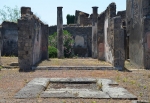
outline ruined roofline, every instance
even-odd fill
[[[105,11],[101,12],[98,16],[98,18],[105,15]]]
[[[6,27],[17,29],[16,26],[17,28],[18,23],[7,21],[3,21],[2,25],[1,23],[3,29],[4,28],[8,28]]]
[[[80,15],[81,12],[85,14],[86,17],[90,17],[88,16],[91,15],[82,11],[76,10],[77,13],[78,11]]]
[[[8,21],[3,21],[1,25],[3,25],[5,23],[9,23],[18,24],[16,22]]]
[[[105,12],[105,16],[114,17],[116,16],[116,4],[117,3],[113,2],[111,3],[110,3],[104,12]],[[115,9],[115,13],[114,11]],[[112,12],[113,10],[113,14]]]
[[[125,22],[126,16],[126,10],[122,11],[118,11],[117,13],[117,16],[121,16],[122,20],[124,20]]]
[[[63,25],[63,27],[92,27],[92,25],[82,26],[78,25],[74,24],[76,25]],[[51,27],[57,27],[57,25],[50,25],[52,26],[48,26]]]
[[[126,10],[121,10],[123,11],[119,11],[118,10],[117,15],[123,14],[126,14]]]
[[[45,24],[38,18],[40,17],[38,17],[32,12],[30,7],[21,7],[21,19],[24,20],[22,19],[27,20],[31,20],[32,18],[36,20],[43,25],[47,25],[49,24]]]

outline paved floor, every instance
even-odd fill
[[[134,95],[130,93],[125,89],[121,87],[119,87],[119,84],[109,79],[102,79],[96,78],[98,79],[90,78],[36,78],[31,81],[15,95],[15,98],[23,99],[26,98],[39,98],[37,97],[46,98],[81,98],[105,99],[122,99],[137,100],[137,97]]]

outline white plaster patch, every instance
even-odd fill
[[[84,38],[81,36],[77,35],[75,38],[75,46],[79,46],[84,47]]]

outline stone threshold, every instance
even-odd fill
[[[38,66],[36,67],[32,67],[32,70],[115,70],[117,69],[111,66]]]

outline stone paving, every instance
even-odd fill
[[[119,87],[119,84],[118,84],[112,80],[108,79],[104,79],[84,78],[36,78],[31,81],[23,88],[17,93],[16,92],[15,98],[23,99],[28,98],[39,98],[37,97],[46,98],[79,98],[98,99],[122,99],[137,100],[137,97],[129,92],[125,89],[121,87]]]

